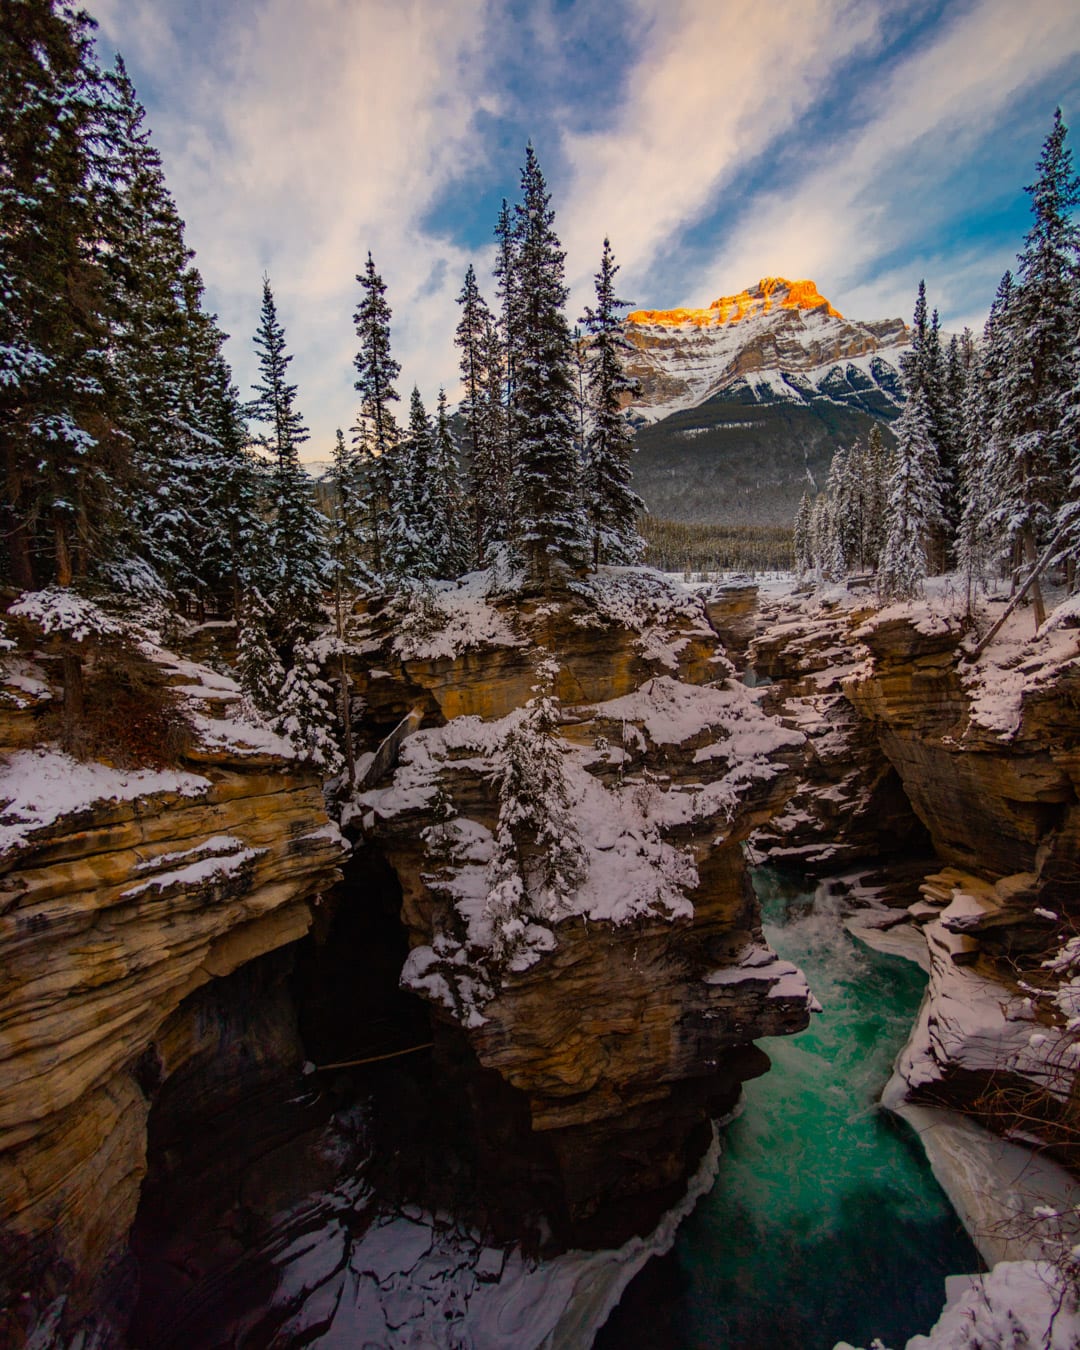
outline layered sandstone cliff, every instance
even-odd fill
[[[353,820],[389,857],[403,888],[402,918],[413,946],[403,980],[432,1003],[438,1043],[447,1063],[468,1059],[513,1091],[539,1161],[555,1179],[565,1234],[588,1237],[589,1217],[633,1196],[668,1204],[704,1141],[708,1113],[733,1105],[742,1079],[761,1068],[752,1041],[805,1026],[812,1001],[801,977],[766,948],[740,845],[783,802],[803,737],[763,714],[733,676],[699,598],[656,577],[606,572],[556,597],[477,597],[447,589],[436,598],[445,611],[430,642],[400,634],[400,616],[368,614],[368,707],[385,709],[384,727],[410,706],[428,724],[404,741],[397,770],[359,796]],[[555,901],[541,898],[542,859],[520,839],[520,922],[510,943],[493,900],[506,815],[506,745],[528,722],[542,698],[557,709],[553,752],[569,800],[569,829],[585,865]],[[460,634],[455,648],[444,645],[447,630]],[[540,666],[551,660],[545,691]]]
[[[345,843],[327,817],[319,782],[278,738],[234,718],[237,690],[230,679],[155,651],[145,657],[186,708],[187,742],[175,766],[140,769],[72,758],[47,740],[49,710],[61,702],[60,666],[32,625],[24,624],[4,663],[0,760],[0,1290],[0,1339],[15,1342],[54,1295],[67,1294],[69,1315],[76,1316],[122,1268],[146,1164],[147,1115],[159,1089],[215,1041],[211,1025],[187,1013],[193,992],[302,937],[311,922],[312,906],[336,878]]]

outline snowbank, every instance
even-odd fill
[[[14,752],[0,767],[0,856],[27,843],[61,819],[87,810],[101,802],[128,801],[165,792],[197,799],[211,788],[209,780],[196,774],[167,770],[123,770],[95,762],[80,762],[58,749],[40,748]]]
[[[1054,1268],[1043,1261],[1000,1262],[987,1275],[955,1276],[946,1279],[946,1304],[941,1316],[928,1335],[918,1335],[907,1341],[906,1350],[1010,1350],[1021,1347],[1039,1347],[1043,1350],[1076,1350],[1080,1343],[1080,1319],[1075,1302],[1062,1293]],[[839,1342],[833,1350],[855,1350],[846,1342]]]

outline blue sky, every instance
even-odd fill
[[[816,0],[229,0],[87,0],[101,27],[101,52],[122,51],[143,102],[214,308],[231,337],[228,353],[243,393],[252,380],[261,273],[270,272],[311,437],[305,457],[328,458],[335,428],[354,422],[352,315],[359,292],[355,279],[370,249],[387,284],[403,404],[414,382],[431,404],[441,383],[454,395],[456,300],[469,261],[489,290],[492,228],[502,197],[515,198],[525,142],[532,139],[547,177],[567,258],[573,318],[587,301],[605,232],[621,264],[621,294],[641,307],[703,305],[769,274],[811,278],[842,312],[856,318],[909,317],[921,276],[948,329],[981,324],[1000,275],[1013,261],[1028,223],[1027,184],[1057,104],[1070,122],[1080,113],[1080,6],[1069,0]]]

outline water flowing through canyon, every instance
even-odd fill
[[[763,868],[754,876],[770,945],[804,970],[825,1011],[798,1037],[766,1040],[771,1072],[746,1086],[742,1112],[722,1134],[723,1153],[717,1183],[683,1225],[671,1254],[648,1267],[631,1287],[596,1343],[600,1350],[705,1350],[767,1350],[781,1344],[828,1350],[841,1338],[865,1345],[875,1335],[894,1345],[929,1327],[939,1314],[945,1275],[978,1268],[978,1257],[931,1174],[918,1142],[876,1105],[878,1096],[917,1012],[926,978],[913,963],[871,951],[843,932],[839,900]]]

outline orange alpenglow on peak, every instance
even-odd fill
[[[781,309],[817,310],[823,307],[829,316],[839,318],[843,317],[818,290],[816,284],[809,280],[792,281],[781,277],[765,277],[754,287],[732,296],[720,297],[705,309],[637,310],[627,316],[627,323],[645,326],[678,326],[690,324],[700,328],[735,323],[746,317],[769,313],[774,306]]]

